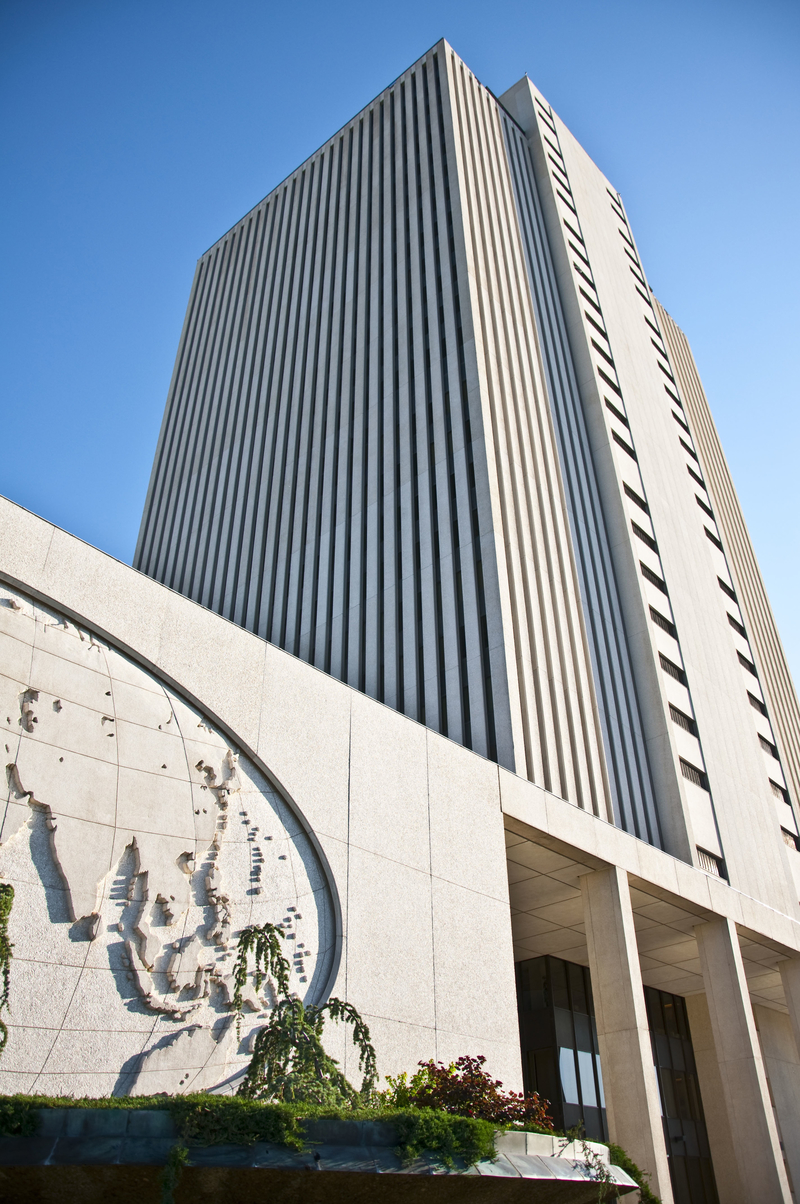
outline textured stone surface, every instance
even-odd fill
[[[93,632],[19,592],[0,589],[0,626],[4,652],[0,685],[7,786],[0,827],[0,874],[14,884],[11,1038],[0,1068],[0,1090],[52,1093],[169,1092],[214,1088],[245,1065],[253,1022],[262,1022],[273,999],[269,983],[257,996],[249,989],[241,1041],[237,1038],[229,1010],[236,932],[249,923],[283,923],[293,991],[310,1002],[324,998],[334,967],[336,933],[333,884],[299,817],[256,768],[204,714]]]

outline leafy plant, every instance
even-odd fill
[[[334,997],[321,1006],[306,1006],[297,998],[285,998],[277,1003],[268,1022],[257,1034],[251,1062],[239,1091],[240,1095],[253,1099],[305,1102],[319,1105],[344,1106],[369,1101],[377,1079],[376,1057],[367,1025],[353,1006]],[[321,1040],[325,1017],[353,1025],[353,1042],[359,1050],[359,1067],[364,1075],[360,1092],[352,1086],[339,1068],[338,1062],[325,1051]]]
[[[396,1129],[399,1141],[396,1151],[405,1164],[424,1153],[434,1153],[447,1168],[453,1167],[455,1158],[461,1158],[469,1165],[484,1160],[496,1159],[495,1138],[496,1124],[483,1119],[455,1115],[429,1108],[411,1108],[394,1114],[388,1113],[386,1117]]]
[[[613,1164],[618,1166],[633,1179],[639,1187],[641,1204],[661,1204],[661,1200],[651,1189],[648,1182],[650,1174],[641,1170],[628,1155],[623,1148],[613,1143],[609,1143],[610,1160]]]
[[[248,956],[252,951],[255,959],[254,974],[254,986],[257,993],[266,977],[273,975],[278,991],[285,997],[288,993],[290,963],[281,953],[281,942],[284,934],[280,928],[270,923],[261,926],[251,925],[242,930],[239,937],[237,955],[233,970],[234,990],[232,1009],[236,1015],[237,1035],[240,1031],[243,1000],[242,993],[246,984],[248,973]]]
[[[185,1166],[190,1165],[189,1158],[189,1152],[186,1146],[179,1142],[171,1147],[166,1164],[161,1175],[161,1204],[174,1204],[174,1192],[180,1180]]]
[[[0,1010],[9,1009],[10,967],[13,945],[10,941],[8,934],[8,923],[14,900],[14,887],[8,883],[0,883]],[[6,1024],[0,1018],[0,1054],[6,1045],[8,1040],[8,1030]]]
[[[205,1146],[220,1144],[252,1145],[257,1142],[271,1142],[299,1150],[303,1145],[302,1111],[298,1108],[285,1104],[267,1104],[237,1096],[216,1096],[203,1093],[197,1095],[172,1097],[167,1103],[182,1137],[193,1144]]]
[[[592,1178],[598,1185],[598,1193],[597,1198],[598,1204],[602,1204],[606,1201],[619,1199],[615,1182],[608,1165],[586,1141],[583,1135],[584,1127],[582,1121],[567,1131],[562,1140],[559,1155],[562,1156],[568,1145],[574,1142],[580,1142],[583,1157]]]
[[[547,1111],[548,1104],[536,1094],[526,1097],[514,1092],[502,1092],[502,1081],[494,1080],[483,1068],[486,1058],[463,1056],[448,1066],[432,1060],[418,1063],[419,1069],[409,1078],[405,1072],[396,1077],[386,1076],[390,1087],[379,1096],[388,1107],[403,1108],[430,1108],[461,1116],[481,1119],[505,1126],[525,1127],[530,1131],[553,1132],[553,1123]]]

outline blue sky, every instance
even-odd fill
[[[0,8],[0,105],[5,183],[0,193],[5,238],[1,310],[4,453],[0,492],[125,561],[131,559],[195,259],[314,149],[442,35],[496,94],[528,72],[624,197],[651,286],[691,340],[741,498],[796,680],[800,683],[800,554],[799,258],[795,211],[800,190],[800,6],[792,0],[547,0],[496,0],[494,4],[409,0],[405,4],[182,0],[5,0]]]

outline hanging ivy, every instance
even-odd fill
[[[9,1010],[10,968],[13,946],[8,935],[8,923],[14,900],[14,889],[12,885],[7,883],[0,883],[0,1013],[4,1008]],[[0,1054],[8,1041],[8,1030],[6,1024],[0,1018]]]
[[[324,1005],[307,1007],[297,998],[284,998],[273,1009],[268,1024],[257,1033],[251,1062],[239,1090],[240,1095],[252,1099],[304,1103],[334,1107],[352,1106],[370,1100],[377,1080],[376,1053],[371,1043],[369,1029],[354,1006],[332,997]],[[339,1068],[338,1062],[324,1050],[321,1039],[325,1018],[353,1025],[353,1041],[359,1051],[359,1066],[364,1078],[360,1090],[356,1090]]]
[[[254,986],[257,993],[266,977],[272,976],[280,994],[287,995],[289,980],[289,962],[281,953],[282,930],[270,922],[260,926],[251,925],[243,929],[239,937],[237,956],[233,971],[234,989],[232,1008],[236,1016],[237,1035],[240,1031],[243,1001],[242,995],[248,976],[248,957],[252,951],[254,955]]]

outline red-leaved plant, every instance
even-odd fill
[[[463,1056],[448,1066],[432,1060],[418,1063],[419,1069],[409,1078],[405,1072],[395,1077],[386,1076],[390,1088],[380,1094],[388,1106],[398,1108],[431,1108],[462,1116],[483,1119],[501,1124],[548,1132],[552,1131],[553,1123],[548,1113],[548,1101],[543,1100],[535,1093],[527,1097],[514,1092],[504,1092],[502,1082],[491,1078],[483,1068],[485,1057]]]

